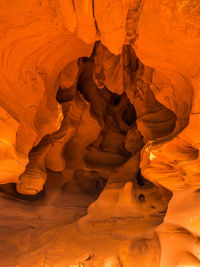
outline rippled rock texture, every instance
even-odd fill
[[[195,0],[32,0],[0,0],[0,63],[0,207],[0,267],[165,267],[200,266],[200,166],[199,162],[200,134],[200,2]]]

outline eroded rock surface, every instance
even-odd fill
[[[0,222],[0,267],[32,267],[37,266],[60,267],[64,266],[95,267],[155,267],[200,266],[200,215],[199,210],[200,174],[199,155],[200,133],[199,101],[200,67],[200,5],[198,0],[131,0],[116,1],[104,0],[72,0],[8,1],[2,0],[0,4],[0,56],[1,60],[0,77]]]

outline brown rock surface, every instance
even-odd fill
[[[165,267],[200,266],[200,167],[199,162],[200,126],[200,4],[198,0],[60,0],[8,0],[0,1],[0,63],[0,208],[0,267],[131,267]]]

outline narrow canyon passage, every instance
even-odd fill
[[[195,0],[141,0],[114,1],[106,0],[33,0],[29,2],[22,0],[5,1],[0,2],[0,55],[1,59],[0,78],[0,261],[0,267],[169,267],[200,266],[200,214],[199,209],[200,169],[199,165],[200,123],[199,111],[200,53],[200,3]]]
[[[152,244],[159,249],[159,241],[155,234],[155,227],[162,222],[171,196],[170,191],[164,189],[164,187],[156,186],[142,176],[139,166],[139,153],[145,143],[143,133],[138,131],[136,122],[138,118],[144,118],[151,123],[151,113],[154,113],[153,120],[154,124],[158,120],[159,127],[153,127],[152,133],[157,137],[161,137],[166,127],[173,130],[176,117],[173,113],[157,101],[150,89],[145,85],[139,89],[143,94],[143,98],[136,93],[134,97],[139,98],[135,107],[128,98],[124,85],[124,57],[126,57],[126,71],[133,79],[143,66],[130,48],[120,55],[116,56],[108,51],[99,41],[95,46],[90,58],[80,58],[66,66],[59,77],[60,84],[55,98],[62,107],[63,118],[59,129],[50,135],[45,136],[37,146],[33,147],[29,154],[29,162],[24,172],[19,178],[19,183],[1,185],[2,208],[1,213],[2,242],[6,244],[6,239],[10,236],[9,244],[1,249],[1,259],[4,264],[28,266],[29,258],[38,242],[38,237],[45,235],[48,231],[53,232],[41,246],[45,253],[45,260],[51,267],[51,257],[47,248],[52,241],[52,237],[57,239],[57,233],[63,229],[70,247],[72,241],[80,243],[73,253],[77,254],[78,248],[81,259],[84,249],[91,250],[89,242],[98,240],[93,252],[89,252],[89,259],[83,259],[86,263],[103,265],[104,260],[97,250],[103,250],[106,255],[104,244],[111,233],[110,242],[118,243],[113,248],[117,256],[113,258],[121,264],[121,260],[116,250],[120,244],[134,253],[135,247],[131,244],[136,242],[136,246],[144,246],[138,238],[145,238],[146,234],[150,237],[145,242]],[[114,93],[104,86],[106,74],[108,81],[113,78],[109,70],[102,68],[109,60],[118,70],[116,74],[117,87],[122,87],[122,95]],[[60,253],[58,261],[73,262],[78,260],[71,256],[73,249],[67,249],[68,253]],[[167,124],[159,119],[161,112],[166,118]],[[39,251],[39,264],[44,257],[43,252]],[[159,263],[159,253],[155,254],[155,264]],[[13,247],[8,259],[5,252]],[[127,256],[130,262],[133,256],[130,251]],[[73,237],[67,237],[72,230],[74,232]],[[99,61],[99,50],[102,54],[100,58],[104,61]],[[74,75],[69,81],[69,75]],[[23,249],[19,246],[24,243]],[[33,261],[37,262],[33,255]]]

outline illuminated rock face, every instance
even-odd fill
[[[0,34],[1,38],[0,49],[1,64],[0,73],[0,117],[0,205],[0,267],[67,266],[104,266],[147,267],[200,266],[200,247],[199,243],[200,231],[200,169],[199,165],[200,123],[199,89],[200,79],[200,3],[196,0],[169,0],[143,1],[77,0],[3,1],[0,5]]]

